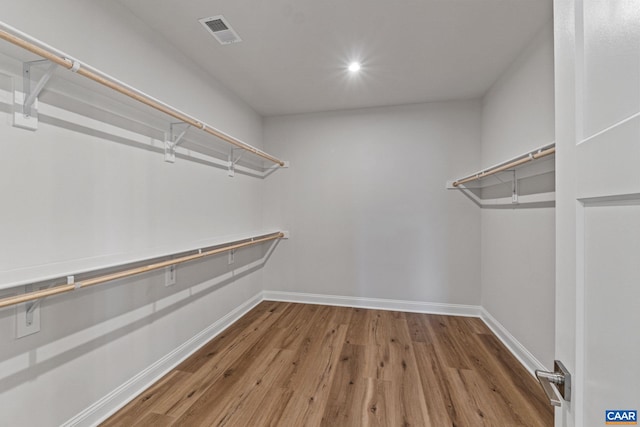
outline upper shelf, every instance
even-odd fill
[[[481,207],[491,207],[495,208],[524,206],[553,206],[555,198],[555,184],[553,172],[555,171],[555,144],[553,143],[535,149],[493,166],[447,183],[447,188],[463,190],[465,194]]]
[[[270,161],[281,167],[286,166],[286,162],[229,135],[184,112],[118,80],[111,76],[86,64],[59,50],[0,21],[0,38],[41,57],[56,65],[89,79],[172,117],[189,126],[195,127],[232,145]],[[40,82],[33,91],[36,95],[38,91],[42,89]],[[25,99],[26,108],[33,100]],[[51,73],[46,79],[40,80],[43,87]],[[179,142],[179,137],[177,141],[173,141],[174,148]]]

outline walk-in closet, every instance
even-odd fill
[[[634,1],[558,0],[291,1],[173,0],[0,0],[0,200],[0,426],[496,426],[585,427],[636,422],[640,399],[638,355],[640,224],[640,3]]]

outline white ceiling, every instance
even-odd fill
[[[164,42],[171,43],[236,93],[259,113],[265,116],[308,112],[481,97],[511,62],[552,16],[552,0],[181,0],[119,0],[132,12],[166,38]],[[222,14],[243,39],[241,43],[222,46],[203,28],[197,19]],[[356,76],[350,75],[345,68],[351,60],[360,60],[364,69]]]

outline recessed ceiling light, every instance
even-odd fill
[[[359,71],[361,68],[361,67],[360,63],[356,62],[353,62],[349,64],[348,69],[349,71],[354,73]]]

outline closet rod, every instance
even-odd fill
[[[111,281],[149,272],[167,267],[192,261],[229,251],[247,247],[274,240],[284,238],[284,233],[280,232],[276,232],[268,235],[256,237],[249,240],[245,239],[238,242],[233,242],[227,245],[206,251],[160,262],[152,263],[145,266],[133,268],[64,285],[59,285],[52,288],[29,292],[24,294],[4,298],[0,300],[0,308],[35,300],[46,297],[69,292],[86,287],[102,284]]]
[[[0,21],[0,38],[6,41],[44,58],[71,71],[81,75],[122,94],[164,113],[180,121],[188,124],[231,144],[284,167],[285,162],[248,144],[241,141],[173,107],[154,98],[149,95],[73,58],[65,53],[46,44]]]
[[[456,187],[465,183],[481,179],[486,177],[506,170],[520,165],[529,162],[555,153],[555,146],[547,149],[540,151],[536,153],[532,153],[522,158],[494,168],[487,170],[475,175],[453,182],[453,186]]]

